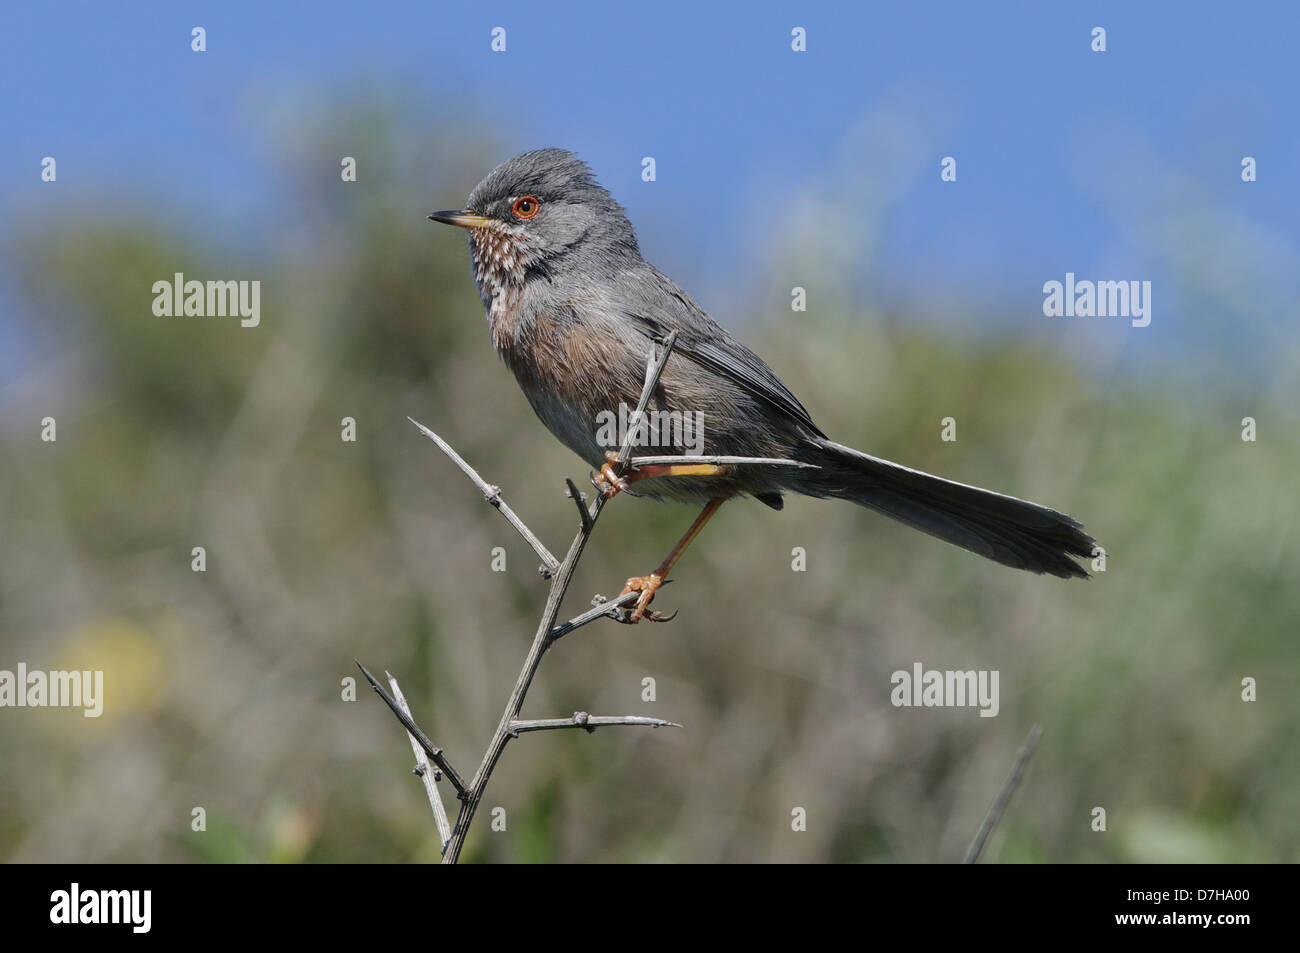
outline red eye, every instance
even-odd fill
[[[515,216],[522,220],[527,220],[533,218],[537,213],[540,207],[540,202],[535,196],[524,196],[517,199],[513,204],[512,210]]]

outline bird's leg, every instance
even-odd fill
[[[668,464],[639,466],[622,476],[616,472],[618,454],[610,450],[606,454],[607,462],[601,466],[599,477],[593,478],[593,483],[607,500],[628,488],[631,483],[650,478],[681,476],[720,476],[728,471],[728,467],[709,464]]]
[[[690,544],[725,500],[725,498],[715,498],[710,500],[685,534],[658,568],[647,576],[629,578],[620,595],[635,591],[641,593],[627,620],[630,625],[638,622],[643,616],[651,621],[669,621],[673,616],[665,617],[647,608],[657,590],[663,583],[668,573]]]

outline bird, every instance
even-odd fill
[[[555,147],[524,152],[496,166],[472,191],[462,209],[431,213],[430,220],[467,229],[473,278],[485,309],[491,342],[538,417],[551,433],[600,473],[592,480],[607,498],[619,492],[703,505],[699,516],[667,558],[649,575],[629,577],[621,594],[637,592],[636,603],[622,621],[666,620],[648,606],[678,559],[724,501],[747,496],[779,511],[785,493],[851,502],[1007,567],[1068,579],[1090,575],[1073,557],[1096,556],[1095,540],[1070,516],[1039,504],[922,472],[832,441],[773,370],[644,257],[625,210],[574,152]],[[702,415],[703,455],[789,460],[792,465],[689,463],[620,468],[601,424],[622,406],[635,407],[644,385],[646,350],[675,331],[676,339],[648,408],[656,412]]]

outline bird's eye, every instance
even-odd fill
[[[533,218],[537,213],[540,207],[540,202],[535,196],[524,196],[515,200],[512,207],[513,212],[516,217],[522,220],[527,220]]]

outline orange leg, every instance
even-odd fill
[[[725,498],[714,498],[708,502],[686,533],[659,567],[647,576],[629,578],[620,595],[635,591],[641,593],[628,619],[628,623],[637,623],[643,616],[652,621],[668,621],[665,617],[646,609],[669,572],[690,544],[725,500]]]

